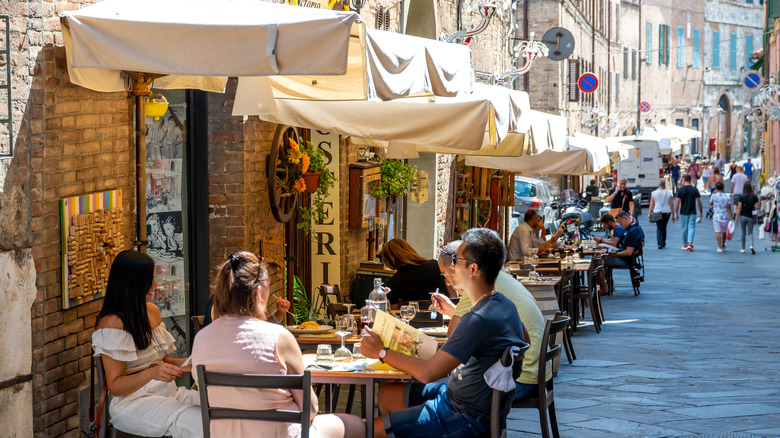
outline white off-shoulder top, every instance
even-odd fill
[[[167,330],[165,324],[162,322],[152,330],[152,335],[150,345],[142,351],[137,350],[133,339],[129,332],[122,329],[110,328],[102,328],[95,331],[92,336],[92,346],[95,356],[105,355],[119,361],[125,362],[125,372],[130,373],[147,368],[163,359],[167,353],[175,352],[175,339]]]

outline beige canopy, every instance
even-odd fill
[[[75,84],[98,91],[113,92],[126,90],[120,71],[138,72],[168,75],[155,81],[156,88],[191,88],[222,92],[227,76],[289,75],[315,74],[332,75],[345,74],[350,36],[353,26],[362,27],[358,14],[292,6],[254,0],[106,0],[79,10],[61,13],[70,80]]]
[[[602,169],[594,169],[591,156],[585,149],[574,149],[576,150],[560,151],[547,150],[534,155],[525,155],[521,157],[486,157],[466,156],[466,165],[516,172],[526,176],[547,175],[586,175],[593,174]]]

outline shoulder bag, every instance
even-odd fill
[[[663,218],[662,213],[660,210],[659,212],[651,212],[649,218],[649,222],[652,223],[660,222]],[[669,192],[670,194],[669,190],[665,191],[667,196],[665,197],[663,202],[660,207],[661,210],[663,209],[663,205],[669,200]]]
[[[613,216],[613,218],[617,216],[617,214],[621,212],[625,206],[625,202],[627,198],[628,197],[622,194],[622,202],[621,207],[612,208],[609,210],[609,214]]]

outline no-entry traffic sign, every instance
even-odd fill
[[[645,113],[649,111],[650,111],[651,108],[649,103],[645,101],[644,101],[642,102],[641,102],[639,107],[640,111],[645,112]]]
[[[754,70],[748,70],[743,76],[742,80],[742,84],[747,90],[751,91],[755,91],[761,86],[763,82],[763,78],[759,72]]]
[[[590,93],[596,90],[598,86],[599,81],[595,74],[588,72],[583,74],[578,78],[577,84],[580,90],[585,93]]]

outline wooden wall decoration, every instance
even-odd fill
[[[62,262],[62,292],[63,310],[103,297],[111,265],[116,255],[124,249],[124,229],[121,189],[106,192],[60,199]]]
[[[275,265],[281,268],[284,266],[284,247],[283,243],[280,239],[271,237],[271,238],[261,240],[260,253],[266,263]]]

